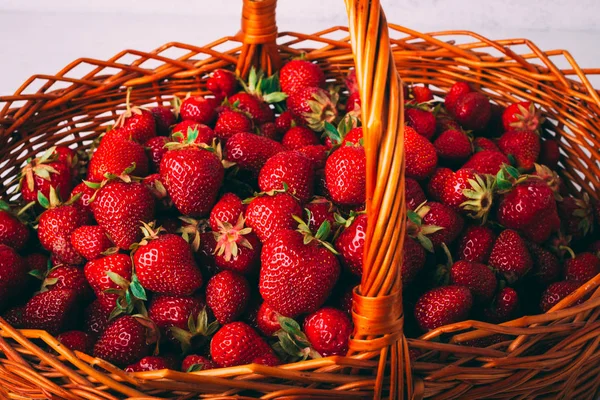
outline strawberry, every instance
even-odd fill
[[[203,281],[201,273],[194,260],[190,246],[181,236],[170,234],[159,234],[160,230],[154,231],[147,225],[143,228],[145,236],[133,254],[133,261],[135,270],[140,282],[143,287],[156,293],[172,295],[189,295],[201,287]]]
[[[150,371],[168,369],[172,369],[172,364],[168,358],[157,356],[146,356],[141,359],[137,362],[130,365],[125,368],[125,372],[135,372]]]
[[[278,135],[282,136],[294,126],[302,125],[302,119],[295,116],[290,111],[286,110],[279,115],[275,120],[275,125]]]
[[[263,302],[259,307],[257,312],[256,319],[256,324],[259,331],[264,335],[268,337],[273,336],[274,333],[281,329],[279,318],[280,314],[271,308],[267,303]]]
[[[324,307],[306,317],[304,321],[303,328],[307,338],[314,350],[324,357],[337,355],[341,356],[345,356],[348,351],[348,342],[353,329],[352,323],[346,313],[337,309],[330,307]]]
[[[216,266],[220,269],[233,271],[245,275],[252,273],[259,262],[261,243],[257,236],[253,233],[251,228],[245,227],[245,221],[241,212],[234,226],[232,223],[217,221],[217,229],[214,233],[214,238],[216,242],[214,253],[215,261]]]
[[[261,170],[258,179],[259,188],[264,192],[279,190],[286,190],[289,186],[289,193],[298,198],[301,203],[307,202],[314,193],[314,180],[315,174],[313,166],[310,160],[296,151],[286,151],[277,154],[268,159]]]
[[[459,97],[453,109],[453,114],[459,124],[465,128],[471,130],[481,130],[485,128],[490,120],[491,116],[491,106],[489,100],[485,95],[478,92],[471,92]]]
[[[27,282],[27,276],[28,268],[24,260],[11,248],[5,245],[0,245],[0,311],[10,304],[10,301],[13,296],[17,295],[24,289]]]
[[[342,205],[359,205],[365,202],[366,194],[366,157],[364,148],[360,144],[356,145],[343,145],[332,153],[327,159],[325,167],[325,177],[326,185],[332,201]]]
[[[88,171],[87,180],[94,182],[100,182],[105,179],[106,174],[118,175],[122,174],[131,167],[134,169],[128,173],[135,176],[144,176],[148,174],[149,168],[149,161],[143,146],[137,142],[120,137],[104,137],[96,150],[88,166]]]
[[[451,115],[441,112],[436,115],[436,131],[438,135],[448,130],[462,130],[461,126],[455,121]]]
[[[320,170],[325,168],[327,159],[329,154],[329,151],[327,147],[323,145],[309,145],[296,150],[310,160],[315,170]]]
[[[86,278],[97,297],[102,299],[102,304],[97,306],[104,310],[112,311],[116,305],[119,295],[105,292],[110,289],[120,289],[120,286],[110,277],[111,273],[128,282],[132,280],[132,264],[131,259],[128,255],[122,254],[112,254],[88,262],[84,268],[84,273]]]
[[[512,104],[505,109],[502,115],[502,123],[505,131],[535,131],[539,129],[543,120],[543,119],[534,104],[528,101],[524,101]]]
[[[518,293],[512,288],[508,287],[503,287],[498,293],[492,305],[484,310],[484,315],[486,320],[492,323],[498,324],[510,320],[515,314],[519,305]]]
[[[16,250],[22,249],[26,244],[28,242],[30,233],[28,227],[18,219],[18,214],[16,215],[12,213],[8,204],[0,199],[0,245],[6,245],[11,247]]]
[[[26,255],[23,259],[28,271],[30,272],[35,270],[40,271],[40,274],[43,274],[48,268],[49,257],[47,255],[38,253],[33,253]]]
[[[445,98],[444,102],[446,110],[448,110],[449,113],[454,115],[457,107],[458,100],[468,93],[472,92],[471,87],[467,83],[463,82],[455,82],[451,87]]]
[[[296,199],[292,196],[286,193],[277,192],[272,195],[268,194],[258,196],[250,200],[245,215],[246,223],[260,239],[263,243],[280,230],[293,229],[297,226],[297,222],[293,218],[294,215],[298,216],[302,215],[302,208]]]
[[[36,329],[45,330],[52,334],[56,334],[72,326],[76,320],[77,300],[77,296],[74,291],[66,289],[58,289],[37,293],[26,304],[23,316],[25,326],[29,329]]]
[[[96,338],[105,330],[109,322],[109,317],[112,311],[115,307],[115,302],[113,298],[112,302],[110,297],[101,295],[87,307],[84,313],[84,325],[86,333]]]
[[[358,276],[362,276],[363,266],[363,257],[367,226],[367,214],[361,214],[348,220],[346,224],[345,228],[337,238],[335,242],[335,248],[340,253],[341,263],[346,268],[352,273]]]
[[[589,196],[586,192],[580,200],[572,196],[564,197],[561,202],[558,202],[558,213],[561,220],[563,231],[574,238],[582,238],[593,232],[594,224],[594,214],[592,205],[590,203]]]
[[[411,210],[415,209],[422,203],[426,200],[425,194],[419,183],[415,180],[411,178],[405,178],[405,195],[407,208]]]
[[[464,223],[463,218],[449,207],[441,203],[433,202],[429,202],[415,211],[420,215],[424,215],[422,217],[424,225],[431,225],[443,228],[443,229],[433,232],[429,237],[434,247],[438,247],[443,243],[448,245],[456,239],[462,230]]]
[[[279,230],[270,236],[269,240],[263,245],[261,256],[261,264],[259,288],[262,297],[273,309],[282,314],[293,318],[300,314],[314,312],[324,303],[334,286],[340,272],[340,266],[338,260],[322,243],[319,238],[310,238],[297,231],[287,230]]]
[[[509,160],[502,152],[487,150],[483,150],[472,155],[462,168],[469,168],[480,174],[487,174],[496,175],[500,170],[504,164],[510,164]]]
[[[250,287],[246,279],[242,276],[231,271],[224,270],[215,275],[208,281],[206,289],[206,302],[220,324],[226,324],[236,320],[241,316],[244,311],[250,296]]]
[[[176,123],[177,119],[176,115],[173,112],[170,107],[162,106],[157,106],[150,109],[155,121],[156,131],[157,134],[163,136],[168,136],[170,132],[170,127]],[[149,140],[145,142],[147,144]]]
[[[55,146],[52,156],[55,156],[57,161],[61,162],[71,169],[73,178],[77,178],[79,173],[78,168],[79,161],[78,156],[76,151],[68,147],[62,146]]]
[[[99,225],[103,227],[116,246],[125,250],[141,238],[140,221],[149,221],[153,219],[155,208],[155,201],[151,192],[147,187],[140,183],[134,182],[129,183],[118,181],[111,181],[98,191],[96,199],[90,204],[95,218]]]
[[[497,281],[494,273],[490,268],[483,264],[475,262],[461,260],[454,263],[450,270],[450,280],[452,284],[468,287],[471,292],[475,301],[487,303],[493,298],[497,285]]]
[[[18,306],[8,310],[2,314],[2,318],[12,327],[16,329],[21,329],[25,328],[23,317],[23,313],[26,306]]]
[[[217,202],[211,211],[209,221],[211,229],[216,232],[220,229],[219,222],[224,223],[235,224],[237,221],[239,216],[246,210],[246,206],[238,196],[232,193],[225,193]]]
[[[348,73],[346,77],[344,82],[346,87],[347,87],[349,93],[351,94],[359,92],[359,89],[356,76],[356,71],[355,69],[351,69]]]
[[[206,98],[199,96],[192,96],[184,100],[181,104],[179,111],[182,120],[190,120],[202,124],[209,125],[214,122],[217,116],[216,109],[218,103],[216,99]]]
[[[506,278],[509,283],[515,282],[524,276],[532,267],[532,260],[526,245],[524,241],[515,230],[505,229],[498,236],[490,254],[489,264]]]
[[[282,67],[279,73],[279,79],[282,91],[288,94],[291,94],[301,89],[308,87],[325,87],[325,75],[318,65],[306,60],[291,60]]]
[[[444,189],[441,194],[442,202],[456,211],[461,212],[472,218],[481,220],[484,224],[490,211],[493,201],[494,178],[490,175],[481,175],[476,173],[471,169],[462,168],[448,176],[445,181]]]
[[[325,121],[331,123],[337,116],[336,106],[337,100],[337,96],[332,96],[326,91],[318,87],[304,87],[290,94],[287,100],[287,107],[295,117],[302,118],[311,129],[320,133],[324,128]]]
[[[57,336],[57,340],[65,347],[72,351],[77,351],[89,354],[93,352],[94,341],[92,337],[86,333],[82,331],[73,330],[61,333]]]
[[[538,135],[532,131],[508,131],[501,136],[498,142],[498,145],[502,152],[508,156],[512,156],[516,162],[516,166],[522,171],[530,171],[534,168],[534,164],[538,159],[540,151],[540,140]]]
[[[600,273],[600,259],[595,254],[587,252],[583,252],[570,259],[565,262],[565,280],[570,281],[586,282],[590,280]]]
[[[101,257],[103,253],[110,249],[113,245],[105,230],[100,226],[82,226],[75,229],[71,234],[70,240],[73,247],[78,253],[88,260],[92,260]]]
[[[437,155],[435,148],[426,138],[420,135],[413,129],[407,126],[404,128],[405,140],[406,176],[417,180],[421,180],[426,178],[432,174],[438,162]]]
[[[145,146],[147,151],[148,157],[152,165],[154,171],[158,171],[162,158],[167,151],[165,147],[169,140],[163,136],[158,136],[146,141]]]
[[[225,159],[236,164],[239,169],[248,170],[257,175],[267,160],[276,154],[285,150],[281,144],[273,140],[250,133],[243,132],[232,136],[227,142],[225,149]]]
[[[434,98],[432,91],[428,87],[422,86],[409,86],[409,94],[408,98],[410,99],[409,102],[414,100],[414,103],[419,104],[429,102],[433,100]]]
[[[314,131],[306,127],[302,126],[296,126],[289,129],[284,135],[282,139],[282,143],[287,149],[294,150],[307,146],[320,144],[319,138]]]
[[[413,107],[405,108],[405,121],[406,125],[412,128],[419,134],[430,140],[435,133],[436,129],[436,119],[434,115],[431,111]]]
[[[541,141],[540,146],[540,151],[538,159],[540,164],[546,165],[549,169],[553,170],[557,169],[559,162],[561,158],[560,152],[559,141],[555,139],[546,139]]]
[[[316,233],[321,226],[327,220],[332,228],[336,224],[335,215],[335,208],[332,202],[322,197],[315,197],[312,201],[306,204],[304,209],[306,213],[307,221],[308,226],[311,232]]]
[[[441,326],[457,322],[467,319],[473,304],[473,298],[469,289],[463,286],[451,285],[433,289],[427,292],[419,298],[415,306],[415,318],[421,330],[426,331],[434,329]]]
[[[350,94],[347,100],[345,107],[345,111],[346,113],[350,113],[356,110],[360,110],[361,106],[361,101],[360,94],[358,91]]]
[[[210,343],[210,356],[219,367],[228,367],[247,364],[252,362],[259,357],[269,354],[273,355],[273,352],[267,343],[260,337],[256,331],[246,324],[242,322],[234,322],[225,325],[215,334]]]
[[[155,173],[150,175],[149,175],[142,180],[142,184],[148,188],[152,194],[155,200],[157,213],[161,211],[173,209],[173,203],[171,199],[168,195],[167,190],[164,185],[161,177],[159,173]]]
[[[148,347],[146,327],[139,322],[138,318],[127,315],[124,315],[117,319],[112,321],[103,332],[94,346],[93,355],[118,366],[123,366],[136,362],[148,354]]]
[[[69,199],[76,198],[76,196],[80,194],[77,198],[76,202],[82,210],[85,210],[88,214],[92,214],[90,203],[95,197],[96,189],[87,185],[86,182],[82,182],[75,186],[72,191]],[[94,184],[90,186],[95,186]]]
[[[180,296],[158,295],[153,297],[148,308],[148,316],[153,321],[163,334],[166,333],[170,334],[169,328],[174,327],[182,329],[187,329],[190,318],[195,320],[204,306],[203,301],[197,297],[189,296]]]
[[[252,119],[256,124],[261,125],[268,122],[275,122],[274,114],[269,105],[261,100],[258,96],[248,93],[240,92],[228,98],[229,104],[235,104],[236,108],[250,115]]]
[[[488,150],[486,151],[491,151],[500,152],[500,150],[494,141],[488,138],[482,137],[476,137],[473,141],[473,147],[475,151],[476,152],[483,151]]]
[[[507,193],[503,195],[498,206],[497,213],[497,221],[505,227],[511,229],[516,229],[521,231],[525,237],[537,243],[541,243],[548,239],[552,233],[557,231],[560,226],[560,222],[557,211],[556,202],[552,191],[547,184],[540,180],[530,179],[517,184]],[[498,186],[501,190],[504,187]]]
[[[581,283],[574,281],[559,281],[561,282],[556,282],[549,285],[542,295],[540,301],[540,308],[543,312],[547,312],[558,303],[580,287]],[[581,299],[576,302],[572,305],[577,305],[581,303],[583,299]]]
[[[279,141],[281,138],[279,133],[274,122],[268,122],[261,125],[260,126],[258,131],[257,134],[264,137],[274,140]]]
[[[173,127],[171,136],[173,140],[182,143],[186,142],[188,140],[188,136],[193,134],[195,138],[193,142],[196,144],[204,144],[211,145],[213,141],[217,136],[215,132],[211,128],[206,125],[189,120],[184,120]]]
[[[470,225],[464,232],[458,243],[457,256],[459,260],[464,260],[475,263],[487,263],[496,239],[496,236],[490,228],[485,226]]]
[[[253,128],[252,122],[244,113],[237,111],[225,109],[218,116],[214,131],[219,139],[225,141],[235,134],[241,132],[252,132]]]
[[[433,143],[439,158],[448,162],[459,163],[465,162],[471,155],[473,151],[473,147],[469,138],[465,133],[459,130],[450,129],[443,132],[440,135]]]
[[[426,259],[426,255],[425,250],[420,243],[408,236],[404,239],[402,268],[401,272],[403,289],[405,288],[414,281],[425,265]]]
[[[28,203],[33,202],[38,202],[38,192],[47,198],[50,196],[50,189],[54,188],[61,199],[67,199],[72,189],[72,173],[71,168],[64,163],[55,159],[54,152],[55,148],[50,148],[40,157],[28,162],[21,172],[21,179],[19,184],[23,200]]]
[[[231,96],[235,94],[238,88],[238,82],[236,76],[233,72],[226,70],[222,69],[218,69],[213,71],[209,78],[207,79],[206,84],[207,89],[213,93],[217,99],[221,100],[227,97]]]
[[[181,371],[186,372],[192,372],[196,371],[214,369],[218,367],[214,362],[206,357],[200,355],[196,355],[192,354],[185,357],[182,363],[181,367]]]
[[[437,168],[433,173],[427,185],[427,194],[431,200],[437,201],[441,201],[442,197],[442,193],[445,187],[445,183],[446,179],[452,175],[453,171],[448,168]]]
[[[558,280],[561,273],[561,266],[558,258],[553,253],[534,243],[528,243],[528,247],[533,263],[533,267],[531,273],[532,276],[536,281],[545,286]]]
[[[130,107],[129,102],[127,105],[127,110],[119,116],[112,130],[107,133],[106,136],[112,139],[118,137],[127,140],[131,140],[141,144],[145,143],[150,139],[156,136],[156,124],[154,114],[149,110],[136,107]]]
[[[83,269],[74,266],[66,265],[58,265],[49,270],[42,284],[41,292],[52,290],[70,290],[74,291],[78,299],[84,301],[90,298],[92,291],[86,279]]]

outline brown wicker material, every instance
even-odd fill
[[[597,200],[600,194],[599,139],[600,96],[585,77],[600,70],[582,70],[566,51],[542,51],[525,39],[492,41],[470,32],[455,31],[423,34],[395,25],[387,25],[378,1],[346,0],[350,30],[338,26],[312,35],[278,31],[275,22],[275,0],[244,0],[242,32],[201,47],[171,42],[150,53],[126,50],[105,61],[86,58],[75,61],[54,76],[36,75],[23,84],[13,96],[0,97],[0,196],[14,200],[15,177],[26,159],[58,143],[84,149],[123,112],[126,87],[133,87],[132,102],[138,105],[166,104],[173,95],[183,96],[188,92],[205,94],[205,77],[215,68],[233,68],[244,76],[253,64],[273,73],[284,59],[306,52],[307,59],[317,61],[329,77],[340,81],[355,64],[361,92],[367,164],[369,232],[362,285],[355,290],[354,320],[356,326],[348,357],[332,357],[275,367],[251,365],[188,373],[165,370],[128,374],[106,362],[62,347],[57,340],[44,331],[14,329],[0,318],[0,398],[23,399],[58,398],[62,399],[177,398],[223,398],[236,395],[246,398],[434,398],[438,399],[511,398],[599,398],[600,366],[600,274],[545,314],[523,318],[497,325],[470,320],[437,329],[418,339],[406,339],[403,334],[403,314],[399,268],[404,230],[402,103],[399,76],[406,82],[428,83],[440,97],[456,80],[467,80],[501,106],[519,99],[529,99],[541,106],[550,124],[546,135],[560,137],[563,156],[559,172],[570,182],[572,191],[584,190]],[[486,348],[466,346],[460,343],[498,333],[507,335],[506,340]],[[408,348],[421,349],[421,355],[410,365]],[[579,306],[566,308],[588,294],[590,298]],[[569,63],[568,69],[559,69],[553,60]],[[443,335],[449,343],[433,340]]]

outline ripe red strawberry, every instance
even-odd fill
[[[448,130],[462,130],[461,126],[455,121],[451,115],[444,113],[438,113],[436,117],[436,131],[438,135]]]
[[[23,248],[29,239],[29,228],[15,216],[10,210],[9,205],[0,200],[0,243],[11,247],[16,250],[19,250]]]
[[[204,144],[211,145],[213,141],[217,136],[215,132],[211,128],[206,125],[189,120],[184,120],[173,127],[171,136],[173,140],[182,143],[188,141],[188,136],[193,134],[195,137],[194,144]]]
[[[97,190],[89,186],[84,182],[82,182],[74,187],[69,198],[68,199],[74,198],[76,195],[81,194],[76,202],[80,207],[83,210],[90,214],[92,213],[91,209],[90,202],[93,198],[96,191]]]
[[[497,209],[497,221],[506,228],[519,230],[529,239],[537,243],[541,243],[548,239],[552,233],[557,231],[560,226],[560,222],[557,211],[556,202],[552,191],[545,182],[538,180],[527,180],[513,187],[510,192],[503,195]]]
[[[462,168],[448,176],[446,179],[444,189],[442,192],[442,202],[457,211],[484,222],[485,223],[493,202],[493,198],[494,178],[490,175],[481,175],[476,173],[471,169]]]
[[[325,167],[325,177],[326,185],[332,201],[342,205],[359,205],[365,202],[366,194],[366,157],[364,148],[360,145],[343,145],[332,153],[327,159]]]
[[[523,277],[532,267],[532,260],[526,245],[523,240],[515,230],[506,229],[500,233],[494,244],[489,260],[489,264],[500,273],[511,283],[516,281]]]
[[[126,372],[135,372],[150,371],[166,369],[172,369],[173,365],[168,358],[157,356],[147,356],[134,363],[128,366],[125,369]]]
[[[77,302],[77,296],[75,292],[67,289],[57,289],[36,294],[26,304],[23,316],[25,326],[29,329],[36,329],[45,330],[52,334],[56,334],[72,326],[76,320]]]
[[[288,94],[293,93],[300,89],[307,87],[325,87],[325,77],[323,72],[317,64],[304,60],[292,60],[285,64],[281,69],[279,73],[279,79],[282,91]]]
[[[213,232],[216,243],[214,253],[214,258],[216,266],[221,270],[230,270],[245,275],[253,273],[259,263],[261,247],[261,242],[251,228],[245,227],[245,221],[242,214],[239,214],[235,225],[227,222],[219,222],[217,225],[217,230]]]
[[[297,151],[286,151],[277,154],[268,159],[259,173],[258,182],[261,191],[266,192],[277,190],[286,190],[286,184],[289,189],[289,193],[297,197],[301,203],[307,202],[312,196],[314,192],[314,182],[315,174],[313,166],[310,160]]]
[[[213,123],[217,117],[216,108],[219,102],[215,99],[207,98],[200,96],[193,96],[184,100],[181,105],[179,111],[182,120],[190,120],[202,124],[209,125]]]
[[[347,100],[345,107],[345,113],[349,113],[353,111],[358,110],[361,108],[361,101],[360,94],[358,91],[350,94]]]
[[[508,156],[514,157],[517,167],[522,171],[530,171],[534,168],[534,164],[538,159],[540,151],[540,140],[538,135],[532,131],[508,131],[502,135],[498,142],[498,145],[502,152]]]
[[[452,284],[468,287],[471,292],[475,301],[487,303],[492,299],[495,293],[497,284],[496,276],[489,267],[481,263],[460,260],[454,263],[450,270],[450,280]]]
[[[427,185],[427,194],[431,200],[441,201],[442,197],[442,193],[445,187],[445,180],[454,172],[448,168],[437,168],[433,173]]]
[[[540,304],[540,308],[543,312],[547,312],[554,306],[569,295],[580,287],[581,283],[574,281],[561,281],[550,284],[544,292],[541,297]],[[581,303],[583,299],[581,299],[572,305],[577,305]]]
[[[584,283],[595,277],[596,275],[600,273],[600,259],[595,254],[587,252],[583,252],[570,259],[565,262],[565,279],[568,281],[576,281]]]
[[[84,313],[84,323],[85,331],[94,338],[96,338],[107,328],[109,321],[109,316],[116,305],[114,299],[101,295],[87,307]]]
[[[238,196],[232,193],[225,193],[217,202],[211,211],[209,220],[210,226],[213,231],[218,232],[219,228],[219,222],[224,223],[235,224],[237,221],[240,215],[244,213],[246,206]]]
[[[132,262],[130,256],[123,254],[112,254],[88,262],[84,268],[84,273],[86,278],[97,297],[102,300],[98,307],[105,311],[111,311],[116,305],[118,295],[105,293],[109,289],[118,289],[121,287],[110,278],[108,272],[114,273],[127,281],[132,281]]]
[[[65,146],[55,146],[52,156],[55,156],[57,161],[61,162],[71,169],[73,178],[78,177],[78,156],[75,150]]]
[[[468,93],[472,92],[471,87],[465,82],[455,82],[452,86],[447,94],[445,98],[445,106],[450,114],[454,114],[458,100]]]
[[[296,228],[297,222],[293,219],[293,215],[302,216],[302,208],[296,199],[287,193],[276,193],[271,196],[267,194],[256,197],[249,202],[245,215],[246,223],[260,239],[263,243],[278,231]]]
[[[85,258],[88,260],[92,260],[101,257],[103,253],[110,249],[113,245],[106,232],[101,226],[80,226],[71,233],[71,243],[75,250]]]
[[[477,263],[487,263],[496,239],[496,236],[490,228],[486,226],[470,225],[464,232],[459,241],[457,252],[457,258],[460,260],[464,260]]]
[[[218,69],[213,71],[210,77],[207,79],[206,84],[207,89],[213,93],[217,99],[221,100],[227,97],[231,96],[235,94],[238,88],[238,84],[236,76],[233,72],[226,70]]]
[[[257,312],[256,319],[256,324],[258,329],[264,336],[268,337],[273,336],[274,333],[281,329],[281,327],[278,316],[281,315],[271,308],[267,303],[263,302],[259,307]]]
[[[556,255],[540,246],[534,243],[528,243],[528,247],[533,263],[533,267],[531,273],[532,277],[538,282],[545,286],[558,280],[561,273],[561,265]]]
[[[77,351],[82,352],[86,354],[90,354],[93,352],[94,342],[93,337],[82,331],[73,330],[62,333],[57,336],[58,341],[67,348],[72,351]]]
[[[418,180],[424,179],[431,175],[437,165],[438,160],[435,148],[426,138],[420,135],[410,127],[404,127],[405,139],[406,176]]]
[[[252,122],[244,113],[237,111],[225,109],[218,116],[214,131],[221,140],[225,141],[235,134],[241,132],[252,132],[253,128]]]
[[[154,218],[155,201],[149,189],[141,183],[133,182],[129,183],[113,180],[100,189],[95,200],[90,204],[95,218],[99,225],[103,227],[116,246],[127,251],[131,246],[141,238],[140,221],[148,222]]]
[[[453,113],[458,123],[466,129],[473,130],[481,130],[485,128],[490,120],[491,116],[491,106],[488,98],[484,94],[477,92],[471,92],[459,97],[453,109]]]
[[[309,145],[296,150],[310,160],[315,170],[320,170],[325,168],[327,157],[328,159],[329,152],[328,148],[323,145]]]
[[[290,111],[286,110],[279,115],[275,120],[275,125],[278,135],[282,136],[294,126],[302,125],[302,119],[294,116]]]
[[[288,149],[292,150],[296,150],[306,146],[315,145],[320,144],[319,138],[315,132],[308,128],[303,126],[294,126],[287,131],[284,135],[282,140],[282,144]]]
[[[405,178],[405,195],[407,208],[411,210],[415,210],[418,206],[426,200],[425,194],[419,183],[415,180],[411,178]]]
[[[42,292],[50,290],[73,290],[80,301],[84,301],[92,297],[92,291],[87,281],[83,269],[75,266],[65,265],[58,265],[50,270],[43,281],[41,289]]]
[[[538,159],[539,163],[546,165],[549,169],[554,170],[558,167],[558,164],[561,158],[560,152],[559,141],[555,139],[546,139],[541,141],[540,146],[540,153]]]
[[[494,141],[488,138],[484,137],[476,137],[473,141],[473,147],[476,153],[477,152],[486,150],[491,151],[500,152],[500,150]]]
[[[40,272],[40,275],[47,271],[49,258],[47,255],[38,253],[32,253],[27,255],[23,259],[28,271],[32,271],[37,270]]]
[[[290,94],[286,102],[288,110],[290,110],[295,117],[302,118],[310,128],[318,132],[323,131],[325,122],[332,122],[337,116],[337,112],[336,108],[337,98],[332,98],[328,92],[318,87],[304,87]]]
[[[338,237],[335,242],[335,248],[340,254],[342,265],[352,273],[358,276],[362,276],[363,266],[363,260],[364,246],[366,237],[367,225],[367,218],[366,214],[361,214],[350,220],[349,220],[345,228]]]
[[[543,119],[534,104],[528,101],[525,101],[512,104],[505,109],[502,115],[502,123],[505,131],[536,131],[541,125]]]
[[[463,286],[451,285],[432,289],[419,298],[415,306],[415,318],[421,330],[426,331],[434,329],[441,326],[457,322],[467,319],[473,304],[473,298],[469,289]]]
[[[206,357],[200,355],[196,355],[192,354],[185,357],[182,363],[181,367],[181,371],[186,372],[190,372],[204,370],[219,368],[214,362]]]
[[[466,134],[461,131],[452,129],[443,132],[433,143],[439,158],[446,161],[459,163],[464,162],[471,156],[473,149],[471,142]]]
[[[594,216],[593,207],[590,203],[589,196],[585,193],[582,199],[578,199],[572,196],[563,197],[562,201],[558,202],[558,213],[561,220],[563,231],[566,234],[571,236],[576,239],[583,238],[593,231],[594,225]]]
[[[142,180],[142,184],[148,188],[152,194],[156,201],[156,208],[158,212],[166,210],[169,210],[173,208],[173,203],[171,199],[168,195],[167,190],[164,185],[161,177],[159,173],[155,173],[150,175],[149,175]]]
[[[415,240],[408,236],[406,236],[404,241],[403,252],[403,258],[401,274],[403,287],[406,288],[409,284],[413,282],[425,265],[426,259],[426,255],[425,250],[422,245]]]
[[[218,273],[208,281],[206,289],[206,302],[220,324],[226,324],[236,320],[243,314],[250,296],[250,287],[246,279],[242,276],[231,271],[226,270]]]
[[[10,300],[22,290],[24,289],[27,282],[27,276],[28,268],[23,259],[11,248],[5,245],[0,245],[0,311],[10,304]]]
[[[359,91],[359,89],[356,76],[356,71],[355,69],[351,69],[348,73],[345,79],[345,85],[347,88],[349,93],[351,94],[355,93]]]
[[[170,334],[169,328],[174,327],[184,329],[188,329],[188,322],[190,318],[196,320],[200,312],[204,306],[203,302],[200,298],[192,296],[181,296],[159,295],[153,297],[148,309],[148,315],[150,318],[163,333],[167,333],[167,338]]]
[[[135,168],[129,173],[134,176],[147,176],[149,169],[149,161],[143,145],[121,137],[104,137],[93,156],[88,166],[88,171],[87,180],[94,182],[100,182],[105,179],[105,174],[121,175],[135,163]]]
[[[317,231],[325,221],[328,221],[331,227],[335,226],[336,222],[335,217],[335,208],[332,202],[322,197],[315,197],[311,202],[305,205],[306,219],[310,231],[316,234]]]
[[[417,209],[417,213],[424,214],[423,218],[423,224],[436,226],[444,228],[429,235],[429,238],[435,247],[439,247],[443,243],[449,245],[456,239],[462,230],[464,223],[463,218],[449,207],[441,203],[433,202],[427,202],[421,210]]]
[[[435,133],[436,129],[436,119],[434,115],[431,111],[411,107],[405,109],[405,119],[406,125],[412,128],[419,134],[430,140]]]
[[[274,310],[292,318],[302,314],[316,311],[324,303],[334,286],[340,272],[339,262],[333,254],[316,240],[312,240],[305,244],[304,236],[300,232],[289,230],[280,230],[273,234],[263,246],[261,257],[261,264],[259,288],[262,297]]]
[[[155,121],[156,131],[157,134],[163,136],[168,136],[170,132],[170,127],[176,123],[177,118],[173,112],[170,107],[162,106],[157,106],[150,109],[150,111],[153,115]],[[146,140],[146,145],[148,142]]]
[[[128,315],[124,315],[117,319],[112,321],[104,331],[94,346],[93,355],[116,365],[121,366],[127,365],[138,361],[148,353],[148,348],[146,328],[134,317]]]
[[[268,122],[274,122],[275,119],[273,111],[268,104],[264,102],[258,97],[252,94],[241,92],[229,97],[229,104],[237,104],[237,108],[242,111],[249,114],[257,125],[261,125]]]
[[[184,215],[197,216],[208,214],[215,202],[224,178],[224,168],[219,157],[212,152],[202,148],[184,147],[183,148],[170,150],[163,157],[160,167],[160,175],[167,190],[177,209]]]
[[[219,367],[229,367],[251,363],[256,359],[264,356],[268,354],[274,355],[272,350],[267,343],[260,337],[256,331],[246,324],[242,322],[234,322],[225,325],[215,334],[211,341],[210,348],[210,356]]]
[[[286,149],[280,143],[273,140],[250,133],[244,132],[232,136],[227,142],[225,149],[225,159],[234,163],[241,169],[250,171],[257,175],[267,160],[276,154]]]
[[[70,193],[72,188],[72,169],[60,161],[53,161],[52,155],[54,150],[52,147],[43,154],[40,158],[37,158],[30,162],[22,169],[21,174],[20,188],[23,199],[26,203],[38,201],[38,192],[49,198],[51,186],[56,190],[62,200],[68,199]]]
[[[26,306],[18,306],[8,310],[2,314],[2,318],[11,326],[16,329],[21,329],[25,328],[23,317],[23,313]]]
[[[508,321],[515,315],[519,305],[518,293],[512,288],[508,287],[504,287],[499,291],[493,304],[484,310],[484,315],[486,320],[492,323],[496,323],[496,324]]]
[[[148,155],[148,157],[152,165],[152,171],[158,171],[162,158],[167,151],[165,146],[168,142],[168,138],[163,136],[158,136],[146,141],[145,145]]]
[[[504,164],[510,165],[509,159],[502,153],[497,151],[483,150],[472,155],[468,161],[463,166],[463,168],[469,168],[475,170],[475,172],[482,174],[487,174],[496,175],[500,170]]]
[[[334,355],[345,356],[348,351],[348,342],[353,329],[352,323],[347,314],[340,310],[330,307],[325,307],[307,316],[302,326],[307,338],[312,346],[320,355],[325,357]]]
[[[107,135],[113,136],[118,136],[124,139],[132,140],[141,144],[145,143],[150,139],[156,136],[156,124],[154,114],[148,110],[135,107],[131,107],[127,103],[127,110],[119,116],[112,130]]]
[[[146,289],[158,293],[172,295],[189,295],[201,287],[203,282],[202,275],[194,260],[190,246],[181,236],[170,234],[159,235],[146,228],[148,233],[133,255],[134,268],[141,284]]]
[[[414,103],[419,104],[428,102],[434,99],[432,91],[428,87],[422,86],[410,86],[409,89],[409,96],[408,96],[410,100],[414,100]]]

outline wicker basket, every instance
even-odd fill
[[[18,171],[27,158],[59,143],[85,149],[124,108],[125,89],[134,86],[132,101],[138,105],[167,103],[171,96],[205,92],[205,78],[213,69],[235,67],[244,76],[253,64],[273,73],[284,59],[306,52],[307,59],[318,61],[329,77],[340,80],[355,65],[361,93],[367,164],[368,214],[370,221],[363,279],[355,290],[353,314],[355,330],[347,357],[332,357],[275,367],[251,365],[188,373],[166,370],[128,374],[104,361],[61,347],[56,339],[44,331],[14,329],[0,318],[0,397],[16,399],[60,398],[65,399],[172,398],[221,398],[232,396],[271,398],[499,398],[599,398],[600,325],[600,275],[559,303],[547,314],[525,317],[498,325],[469,320],[437,329],[416,340],[403,337],[402,297],[399,270],[405,226],[402,95],[398,74],[407,82],[425,82],[440,96],[457,80],[468,81],[500,105],[527,98],[540,105],[550,123],[545,135],[559,137],[563,157],[561,172],[575,191],[584,191],[597,200],[600,193],[599,164],[600,96],[585,77],[600,70],[582,70],[565,51],[543,52],[526,40],[491,41],[468,31],[421,34],[399,26],[387,24],[377,0],[346,0],[350,29],[336,27],[311,35],[286,32],[278,34],[275,22],[275,0],[244,0],[241,33],[201,47],[171,42],[150,53],[127,50],[108,60],[78,59],[54,76],[36,75],[23,84],[13,96],[0,97],[0,195],[9,199]],[[498,333],[507,334],[509,339],[486,348],[466,346],[460,343]],[[550,57],[563,57],[572,67],[566,71],[557,68]],[[411,363],[408,348],[421,349],[421,356]],[[82,67],[90,71],[80,78],[73,77],[72,70]],[[590,298],[579,306],[567,308],[585,295]],[[444,41],[447,36],[460,37],[460,44]],[[446,344],[434,340],[444,334]]]

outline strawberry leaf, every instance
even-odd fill
[[[143,300],[147,300],[147,298],[145,290],[141,284],[137,276],[137,275],[134,274],[130,285],[131,293],[138,299]]]
[[[41,191],[38,191],[37,196],[38,203],[44,208],[47,209],[50,207],[50,202],[47,197],[43,195]]]
[[[200,371],[203,370],[204,366],[204,364],[202,363],[198,363],[190,366],[186,371],[187,373],[192,372]]]

